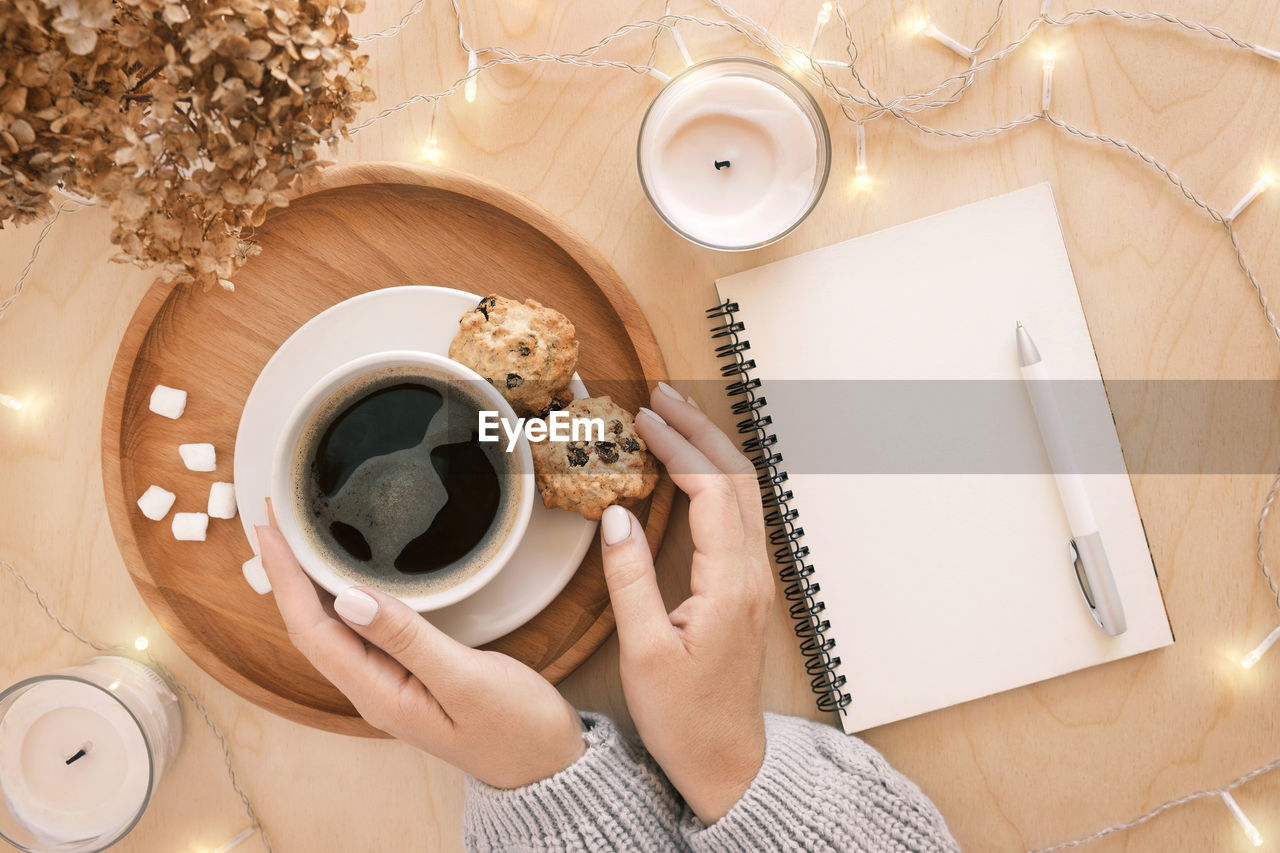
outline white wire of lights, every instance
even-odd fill
[[[396,36],[422,9],[427,0],[418,0],[414,4],[397,23],[383,30],[353,39],[357,44],[365,44],[381,39]]]
[[[999,0],[994,21],[972,48],[943,32],[926,16],[911,22],[910,32],[935,40],[969,62],[965,70],[944,79],[929,90],[883,99],[869,86],[857,68],[858,50],[843,7],[829,2],[821,4],[807,51],[785,44],[764,27],[720,0],[705,0],[724,17],[720,20],[670,12],[669,3],[660,18],[626,23],[595,43],[575,53],[520,53],[504,47],[474,47],[467,41],[458,0],[449,0],[458,25],[458,41],[467,59],[467,73],[441,92],[415,94],[351,127],[352,135],[418,103],[431,103],[432,113],[422,159],[435,163],[442,157],[435,128],[439,101],[462,90],[467,103],[476,101],[478,76],[495,66],[552,63],[577,67],[625,70],[666,82],[671,78],[653,65],[659,34],[668,30],[687,65],[694,61],[675,25],[728,29],[770,53],[833,99],[857,131],[854,191],[863,192],[872,185],[867,164],[865,124],[888,116],[922,133],[958,140],[974,140],[996,136],[1039,121],[1074,137],[1116,149],[1145,163],[1225,230],[1241,270],[1253,290],[1265,320],[1280,345],[1280,328],[1240,243],[1233,223],[1277,180],[1267,168],[1226,215],[1194,193],[1171,168],[1128,141],[1076,126],[1052,114],[1053,73],[1058,58],[1050,51],[1043,52],[1040,110],[993,127],[953,131],[925,124],[913,116],[958,103],[979,73],[1023,47],[1040,26],[1063,28],[1090,17],[1123,22],[1163,24],[1215,39],[1270,60],[1280,61],[1280,50],[1241,39],[1219,28],[1165,13],[1096,8],[1071,11],[1056,19],[1050,15],[1051,0],[1042,0],[1040,13],[1016,39],[982,59],[978,58],[1003,18],[1006,0]],[[1229,792],[1280,765],[1279,759],[1251,771],[1222,788],[1205,789],[1168,802],[1131,821],[1106,827],[1092,835],[1036,851],[1041,853],[1077,847],[1146,822],[1176,806],[1207,797],[1220,797],[1252,843],[1261,844],[1261,836]],[[652,30],[654,46],[645,65],[595,57],[604,49],[634,33]],[[834,11],[842,26],[848,60],[815,58],[817,44]],[[1258,518],[1256,555],[1259,567],[1280,608],[1280,591],[1270,571],[1262,543],[1264,525],[1280,486],[1278,473]],[[426,0],[419,0],[393,27],[357,39],[361,44],[397,35],[423,10]],[[0,317],[18,295],[43,241],[62,208],[44,226],[11,296],[0,305]],[[1280,637],[1279,626],[1240,662],[1249,670]],[[827,71],[849,73],[855,89],[838,84]]]
[[[1248,839],[1256,846],[1261,846],[1263,842],[1261,834],[1240,808],[1230,792],[1259,777],[1280,767],[1280,759],[1276,759],[1233,780],[1223,787],[1198,791],[1164,803],[1132,820],[1106,827],[1088,836],[1037,850],[1031,853],[1054,853],[1061,850],[1081,847],[1110,835],[1137,827],[1176,807],[1202,799],[1217,797],[1223,800]]]
[[[45,221],[36,239],[26,263],[20,271],[9,296],[0,302],[0,319],[2,319],[11,306],[22,293],[26,280],[39,254],[41,247],[58,219],[64,211],[79,209],[79,205],[88,201],[75,196],[72,201],[63,202],[54,208],[52,215]],[[0,406],[15,412],[21,412],[26,406],[26,402],[19,397],[6,393],[0,393]]]
[[[1,319],[23,291],[26,279],[39,254],[40,248],[59,217],[69,205],[60,203],[54,210],[53,214],[47,219],[38,235],[26,264],[20,271],[10,295],[0,303],[0,317]]]

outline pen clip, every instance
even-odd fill
[[[1110,563],[1100,532],[1096,531],[1081,537],[1074,537],[1069,540],[1070,556],[1083,597],[1091,615],[1102,630],[1110,636],[1116,636],[1127,631],[1127,621]]]
[[[1075,539],[1071,538],[1069,542],[1069,551],[1071,560],[1082,596],[1091,615],[1099,627],[1105,628],[1099,614],[1092,591],[1089,585],[1080,552]]]

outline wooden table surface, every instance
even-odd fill
[[[1222,231],[1137,160],[1038,123],[993,140],[959,143],[879,120],[866,130],[872,191],[853,193],[853,129],[828,101],[834,158],[830,184],[814,216],[781,244],[748,254],[717,254],[688,244],[666,229],[646,203],[634,171],[634,138],[657,81],[627,72],[542,65],[499,68],[481,78],[475,104],[456,96],[440,106],[437,127],[443,164],[510,186],[559,215],[600,249],[632,289],[653,327],[673,376],[727,427],[729,405],[713,391],[717,373],[703,319],[715,277],[1043,180],[1053,183],[1082,300],[1106,379],[1280,379],[1280,355]],[[1220,784],[1280,754],[1280,651],[1246,673],[1236,663],[1280,618],[1254,565],[1254,523],[1276,462],[1273,437],[1248,473],[1146,474],[1133,478],[1178,643],[1167,649],[873,730],[865,737],[932,797],[967,850],[1019,850],[1074,838],[1193,790]],[[24,413],[0,412],[0,555],[26,573],[70,623],[97,638],[125,643],[138,634],[201,696],[226,733],[241,777],[279,851],[457,850],[462,796],[460,772],[399,743],[340,737],[286,722],[233,695],[193,665],[159,630],[128,577],[107,522],[98,455],[102,400],[116,346],[151,274],[111,263],[106,211],[88,208],[57,221],[19,299],[0,323],[0,390],[29,401]],[[1164,159],[1198,192],[1225,211],[1247,190],[1268,158],[1280,169],[1280,66],[1210,38],[1147,24],[1092,21],[1049,34],[1057,53],[1054,112],[1083,126],[1125,138]],[[191,713],[179,761],[121,851],[196,851],[220,845],[247,824],[209,732]],[[656,17],[661,1],[472,0],[463,6],[472,40],[531,52],[576,50],[628,20]],[[963,66],[937,44],[903,34],[915,3],[856,0],[847,4],[868,80],[881,92],[919,91]],[[379,109],[416,92],[441,90],[465,70],[447,1],[430,0],[398,38],[369,45]],[[0,578],[0,684],[87,658],[87,650],[55,628],[9,578]],[[980,78],[962,103],[926,120],[946,128],[989,127],[1039,108],[1040,34],[1033,44]],[[1220,801],[1205,798],[1088,850],[1252,850]],[[784,609],[778,606],[770,631],[765,695],[769,709],[817,718]],[[1174,0],[1157,6],[1264,44],[1280,45],[1280,13],[1267,1]],[[426,138],[431,108],[418,104],[365,130],[337,153],[338,160],[413,160]],[[1265,290],[1280,299],[1280,190],[1259,198],[1237,226]],[[625,718],[613,639],[562,686],[574,703]],[[743,2],[741,7],[792,44],[807,43],[819,3]],[[929,11],[942,30],[969,43],[987,29],[996,1],[934,0]],[[657,570],[673,602],[686,587],[690,549],[685,504],[679,500]],[[1279,772],[1238,789],[1236,798],[1267,838],[1280,838]],[[37,237],[38,226],[0,232],[0,291],[15,280]],[[728,32],[684,27],[694,57],[748,52],[744,42]],[[379,0],[353,22],[357,34],[399,21],[413,0]],[[995,43],[1011,40],[1039,10],[1040,0],[1013,0]],[[650,39],[643,34],[617,47],[619,58],[644,62]],[[673,73],[681,63],[669,38],[661,40],[657,63]],[[1146,426],[1121,419],[1120,436],[1128,449]],[[818,54],[838,56],[838,34],[829,27]],[[715,16],[705,4],[675,3],[676,10]],[[1280,534],[1271,528],[1265,541],[1280,555]]]

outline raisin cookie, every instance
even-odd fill
[[[656,486],[658,475],[657,466],[645,443],[636,433],[633,416],[612,402],[610,396],[575,399],[563,410],[571,418],[598,418],[604,422],[604,440],[598,440],[598,430],[591,430],[591,441],[553,441],[549,439],[531,443],[537,486],[547,507],[577,511],[590,520],[599,520],[605,508],[615,503],[632,506],[650,495]]]
[[[473,369],[497,388],[520,416],[543,416],[572,399],[568,386],[577,365],[578,349],[574,326],[565,316],[531,299],[520,302],[489,294],[460,319],[458,332],[450,344],[448,357]]]

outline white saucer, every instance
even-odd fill
[[[271,459],[276,441],[293,406],[310,387],[339,365],[366,354],[395,349],[415,349],[446,355],[461,316],[479,302],[479,295],[441,287],[405,286],[372,291],[337,304],[310,320],[285,341],[264,367],[246,401],[237,433],[234,460],[235,489],[241,523],[256,554],[254,525],[265,524],[265,498],[269,495]],[[547,509],[535,495],[532,515],[520,546],[497,577],[469,598],[426,615],[434,625],[464,644],[476,647],[509,633],[536,615],[560,593],[578,568],[593,540],[597,524],[575,513]],[[571,388],[577,397],[587,396],[586,387],[575,375]]]

